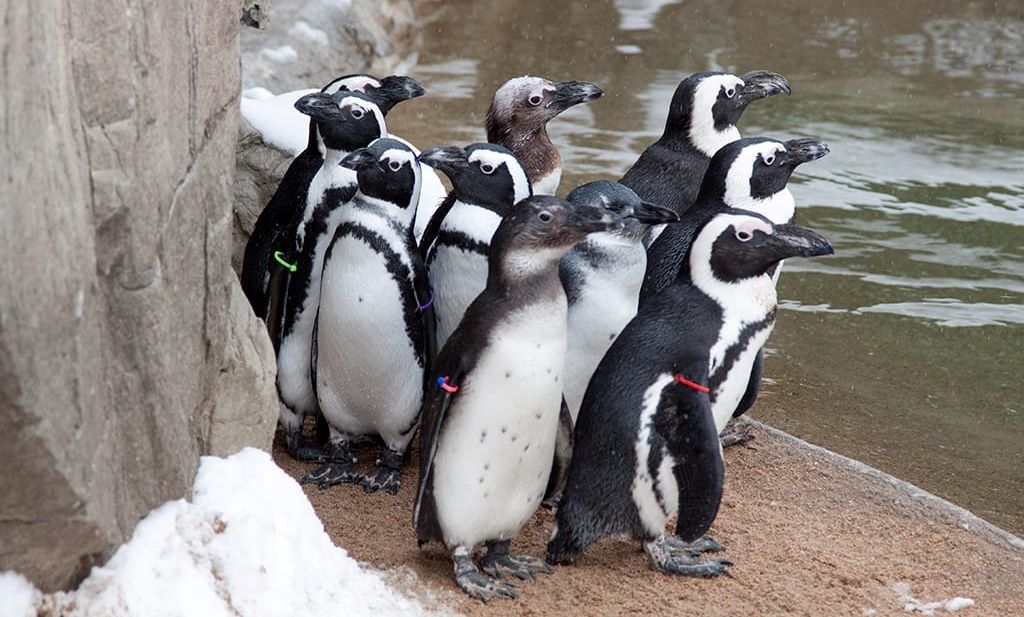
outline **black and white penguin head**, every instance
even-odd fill
[[[575,81],[552,82],[542,77],[524,76],[508,80],[496,92],[486,116],[486,128],[489,142],[503,144],[519,135],[527,135],[542,129],[549,120],[576,104],[589,102],[601,97],[604,93],[599,87],[591,83]]]
[[[368,145],[374,140],[387,135],[387,131],[382,111],[371,99],[360,93],[342,91],[334,94],[319,92],[306,95],[296,101],[295,108],[302,113],[310,116],[318,131],[317,139],[328,148],[344,151],[351,151]]]
[[[340,91],[357,92],[362,93],[375,102],[385,116],[397,103],[424,95],[425,91],[421,84],[411,77],[394,75],[379,79],[369,74],[350,74],[335,79],[322,88],[321,92],[334,94]]]
[[[688,140],[692,145],[708,157],[713,156],[717,150],[726,144],[739,138],[740,134],[736,126],[746,108],[752,102],[779,93],[792,93],[787,80],[779,74],[767,71],[754,71],[741,76],[718,72],[705,72],[693,74],[679,83],[673,96],[666,125],[665,136]]]
[[[643,201],[633,190],[617,182],[602,180],[581,185],[568,194],[566,199],[577,206],[589,206],[608,210],[616,216],[623,218],[623,226],[614,232],[616,235],[635,240],[639,240],[651,225],[671,223],[679,220],[679,215],[672,210]]]
[[[437,147],[424,152],[419,157],[420,161],[443,172],[451,181],[456,198],[464,203],[487,207],[501,212],[533,194],[525,171],[513,153],[503,146],[487,143],[475,143],[464,149],[453,146]]]
[[[770,220],[754,212],[733,209],[712,217],[698,232],[689,253],[689,272],[692,283],[712,297],[726,303],[733,294],[747,294],[746,284],[753,281],[766,282],[774,289],[768,271],[781,260],[799,256],[808,257],[832,254],[834,249],[825,238],[810,229],[790,224],[773,225]],[[749,298],[735,297],[736,302],[749,302]]]
[[[409,146],[398,140],[390,138],[382,138],[376,140],[368,146],[354,151],[341,161],[341,165],[356,171],[360,194],[371,200],[406,211],[411,218],[419,197],[421,178],[419,165],[414,152]]]
[[[490,259],[493,269],[497,263],[503,273],[508,276],[532,274],[557,265],[562,256],[589,233],[616,231],[624,225],[623,217],[608,210],[588,205],[579,205],[550,195],[535,195],[519,203],[502,221],[491,240]]]
[[[829,153],[828,145],[818,139],[797,139],[784,142],[762,137],[740,139],[726,145],[717,152],[710,162],[702,184],[701,198],[717,198],[730,207],[751,210],[767,216],[775,222],[786,222],[792,217],[794,205],[793,199],[787,187],[789,179],[796,168],[803,163],[819,159]]]

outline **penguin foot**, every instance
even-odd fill
[[[660,572],[685,576],[710,577],[722,575],[732,577],[726,567],[732,565],[731,561],[723,559],[709,559],[703,560],[692,554],[684,552],[673,552],[666,542],[666,538],[662,536],[653,541],[644,544],[644,550],[647,555],[650,568]]]
[[[333,485],[345,483],[361,483],[363,476],[356,471],[354,464],[350,461],[344,462],[331,462],[326,464],[306,475],[300,480],[300,484],[315,484],[321,489],[325,489]]]
[[[376,460],[374,469],[363,477],[360,483],[368,494],[383,489],[386,493],[394,495],[399,491],[401,484],[401,475],[402,453],[394,450],[388,450],[382,457]]]
[[[721,446],[724,448],[740,444],[744,444],[755,439],[754,434],[749,431],[747,427],[733,425],[725,430],[720,436]]]
[[[546,498],[542,501],[541,506],[553,512],[557,510],[561,500],[562,495],[563,494],[559,493]]]
[[[665,542],[666,548],[672,554],[696,556],[706,552],[720,552],[725,550],[724,546],[709,536],[706,534],[693,543],[687,543],[674,536],[665,536]]]
[[[296,431],[289,431],[286,436],[286,449],[292,457],[300,461],[323,462],[346,462],[354,460],[346,444],[310,443],[304,439],[300,430]]]
[[[523,555],[519,556],[509,554],[510,541],[497,541],[487,543],[487,552],[480,560],[482,571],[496,578],[503,578],[507,576],[513,576],[522,580],[533,580],[536,574],[540,573],[551,574],[555,572],[552,566],[538,558]]]
[[[514,584],[501,581],[481,573],[476,567],[467,548],[459,547],[453,553],[452,557],[455,570],[455,580],[459,587],[469,595],[486,603],[490,600],[501,597],[512,599],[519,598]]]

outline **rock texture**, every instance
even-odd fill
[[[104,557],[151,507],[186,494],[201,453],[229,453],[246,444],[268,448],[276,417],[272,353],[265,333],[248,308],[230,266],[234,156],[238,121],[240,3],[209,0],[44,0],[34,3],[0,0],[0,45],[2,52],[0,175],[0,377],[0,461],[0,569],[18,569],[46,591],[74,584],[97,559]]]
[[[307,88],[318,88],[340,75],[359,72],[386,74],[400,72],[419,32],[410,0],[353,0],[349,3],[335,0],[275,0],[261,23],[265,30],[245,29],[241,36],[243,88],[262,87],[276,94]],[[236,162],[234,249],[233,266],[239,272],[245,245],[257,217],[271,197],[293,156],[263,142],[259,134],[243,121],[240,126]]]

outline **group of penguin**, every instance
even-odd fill
[[[727,421],[751,408],[759,390],[763,347],[774,325],[781,260],[833,253],[823,236],[792,223],[796,204],[786,185],[797,165],[825,156],[829,147],[816,139],[741,138],[736,125],[750,102],[791,90],[785,77],[760,70],[741,76],[705,71],[681,80],[671,101],[664,131],[618,182],[603,180],[584,184],[557,198],[562,161],[545,124],[569,107],[601,98],[601,89],[589,83],[528,77],[512,78],[497,90],[485,120],[488,143],[433,148],[422,153],[386,131],[385,117],[396,104],[425,94],[419,83],[406,76],[347,75],[296,101],[295,108],[310,117],[307,149],[296,157],[256,223],[245,252],[241,283],[257,315],[265,320],[277,352],[280,419],[288,452],[297,459],[322,463],[303,482],[361,484],[366,491],[398,492],[404,455],[419,428],[419,476],[413,520],[419,544],[437,540],[451,553],[457,585],[479,600],[518,596],[511,578],[526,579],[578,558],[593,542],[612,535],[639,540],[653,570],[689,576],[727,575],[728,560],[701,556],[724,548],[705,534],[716,516],[723,490],[722,434]],[[544,559],[510,553],[510,542],[543,503],[555,509],[556,524]],[[351,445],[368,440],[384,444],[371,470],[359,472]],[[447,176],[453,189],[443,197],[435,170]],[[305,417],[316,416],[316,431],[304,435]],[[665,534],[667,522],[678,514],[674,533]]]

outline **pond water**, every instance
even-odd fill
[[[423,82],[430,96],[397,108],[388,121],[393,130],[423,147],[483,140],[483,116],[494,89],[508,78],[524,74],[597,82],[607,93],[602,100],[572,109],[548,126],[563,155],[562,195],[584,181],[618,177],[661,132],[672,92],[679,80],[694,71],[771,69],[788,76],[794,95],[753,103],[740,126],[745,136],[819,137],[831,144],[830,156],[800,168],[792,181],[800,222],[824,233],[836,246],[834,258],[789,261],[780,284],[781,309],[766,363],[767,386],[752,415],[806,439],[882,469],[943,496],[1020,535],[1024,527],[1024,247],[1024,3],[915,0],[896,3],[842,1],[744,2],[723,0],[566,2],[523,0],[500,3],[448,0],[417,3],[420,14],[429,14],[413,64],[404,68]]]

